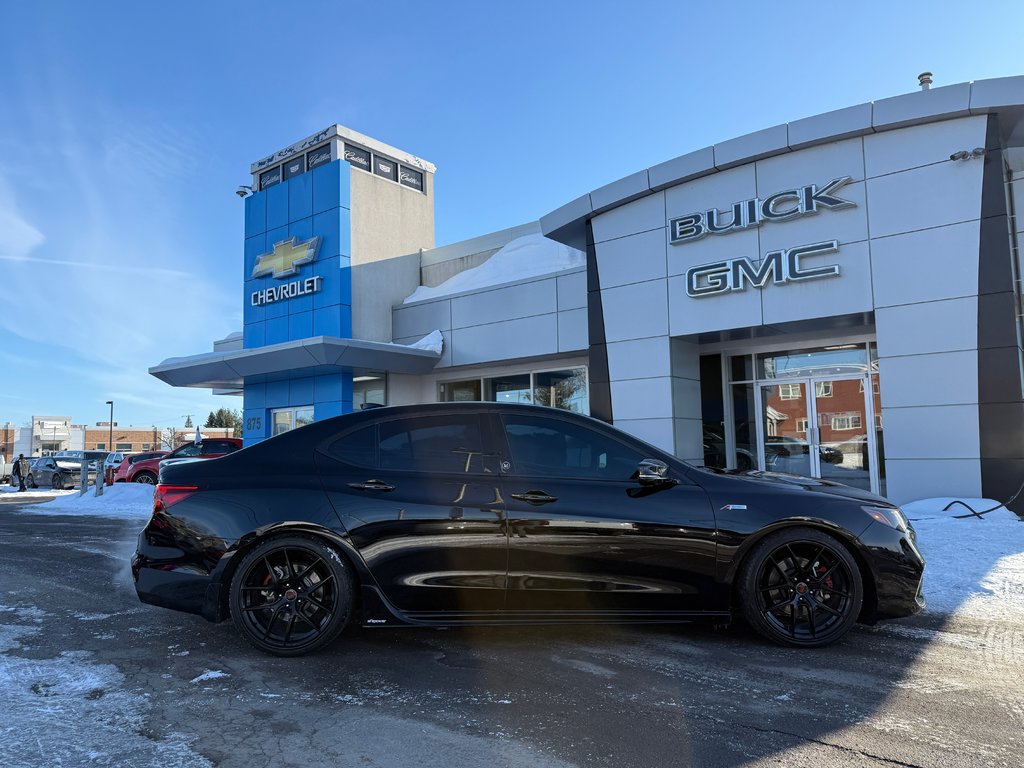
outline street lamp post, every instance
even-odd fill
[[[112,448],[113,412],[113,400],[109,401],[106,401],[106,404],[110,406],[109,424],[109,428],[107,450],[112,452]]]

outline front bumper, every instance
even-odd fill
[[[924,558],[917,547],[914,532],[903,532],[874,521],[860,537],[864,552],[869,559],[875,581],[876,605],[873,618],[878,619],[900,618],[912,615],[924,609],[926,603],[923,591]]]

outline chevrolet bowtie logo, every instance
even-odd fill
[[[297,273],[300,266],[312,262],[316,256],[320,240],[320,236],[315,236],[304,242],[297,243],[297,238],[293,236],[287,240],[276,243],[271,252],[258,256],[252,275],[253,278],[260,277],[272,274],[274,278],[283,278]]]

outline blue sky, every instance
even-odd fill
[[[648,166],[721,140],[812,114],[914,90],[918,72],[932,70],[938,85],[1024,73],[1024,61],[1004,31],[1023,27],[1024,3],[861,3],[515,2],[242,3],[0,2],[0,252],[0,334],[0,422],[25,423],[32,414],[69,415],[79,424],[105,420],[111,398],[120,424],[169,426],[221,406],[241,408],[241,400],[167,387],[145,371],[165,358],[208,351],[211,341],[241,328],[242,202],[233,194],[253,161],[336,121],[436,163],[435,210],[438,245],[536,219],[582,193]]]

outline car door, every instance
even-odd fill
[[[413,416],[380,420],[336,436],[318,450],[316,462],[328,496],[386,598],[397,608],[412,615],[445,612],[456,614],[503,609],[507,566],[507,542],[496,455],[480,414],[468,413]]]
[[[706,492],[687,478],[679,463],[650,447],[575,419],[529,413],[504,412],[495,417],[494,429],[505,438],[502,450],[502,486],[508,509],[509,543],[509,576],[506,606],[508,611],[651,612],[686,612],[718,609],[713,596],[716,554],[715,518]],[[652,456],[668,463],[665,484],[643,485],[636,479],[639,463]]]
[[[57,470],[57,466],[56,462],[53,458],[47,457],[38,461],[36,467],[32,473],[36,485],[43,487],[50,487],[53,481],[53,477]]]

